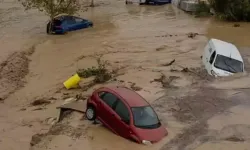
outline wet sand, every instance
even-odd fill
[[[235,147],[239,149],[249,145],[249,137],[245,134],[243,143],[221,140],[229,135],[216,139],[222,129],[228,126],[230,130],[233,125],[239,124],[243,126],[237,127],[237,131],[242,130],[247,133],[249,122],[244,118],[248,117],[247,105],[243,106],[238,104],[247,104],[248,94],[248,89],[238,89],[249,87],[248,83],[249,79],[248,75],[232,77],[231,79],[223,79],[209,80],[201,68],[201,56],[208,37],[214,37],[233,42],[240,48],[249,46],[248,24],[243,24],[238,28],[231,27],[231,24],[217,23],[212,20],[194,18],[170,5],[160,6],[145,6],[125,5],[123,1],[96,1],[100,5],[80,15],[94,22],[94,27],[60,36],[50,36],[45,33],[46,16],[35,11],[24,12],[16,2],[6,3],[0,10],[5,13],[6,21],[1,30],[1,39],[2,45],[1,49],[0,88],[0,98],[5,99],[0,105],[0,146],[2,150],[31,149],[36,150],[49,149],[56,150],[73,149],[98,150],[137,149],[141,150],[162,149],[204,149],[208,147],[227,149]],[[62,83],[78,69],[91,67],[97,64],[94,56],[99,56],[103,60],[107,60],[110,68],[118,70],[120,75],[106,84],[119,84],[128,86],[135,85],[141,88],[138,92],[153,105],[162,121],[169,131],[169,135],[160,142],[151,146],[138,145],[115,135],[105,128],[99,125],[94,125],[82,118],[82,114],[74,113],[65,118],[61,123],[52,126],[52,122],[58,114],[56,107],[64,103],[67,98],[79,95],[85,96],[90,94],[94,89],[104,85],[96,85],[86,90],[81,89],[69,90],[64,89]],[[31,106],[30,103],[39,99],[51,101],[49,105]],[[39,133],[43,134],[35,145],[31,147],[30,143],[32,136]],[[164,86],[161,82],[152,82],[159,78],[163,73],[165,77]],[[186,34],[190,32],[201,34],[193,38],[189,38]],[[193,68],[193,72],[182,72],[183,67]],[[170,66],[163,66],[174,59],[176,61]],[[248,49],[243,52],[248,61]],[[81,80],[80,85],[85,85],[88,80]],[[236,115],[223,114],[228,111],[238,114]],[[208,140],[203,140],[205,135],[209,135]],[[236,92],[240,92],[237,97],[233,97]],[[228,97],[231,102],[224,102]],[[193,132],[196,126],[198,132]],[[34,23],[27,23],[31,19]],[[235,35],[240,32],[241,37]],[[239,100],[236,104],[233,99]],[[7,69],[13,67],[13,71]],[[192,110],[187,109],[189,105]],[[18,53],[13,56],[13,52]],[[229,28],[221,27],[223,25]]]

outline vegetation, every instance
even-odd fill
[[[112,77],[112,72],[111,72],[106,68],[107,64],[107,61],[101,61],[101,59],[99,58],[97,58],[97,62],[98,66],[97,67],[93,67],[85,69],[79,69],[77,72],[77,73],[80,77],[87,78],[93,76],[95,76],[94,82],[97,83],[103,83],[111,79]]]
[[[198,6],[195,12],[194,13],[196,17],[206,17],[211,15],[210,10],[210,8],[209,4],[208,4],[204,1],[198,1]]]
[[[19,0],[22,4],[24,6],[25,10],[33,9],[37,9],[42,12],[49,16],[51,21],[53,20],[53,18],[61,14],[67,14],[72,15],[76,13],[81,10],[82,11],[86,11],[87,6],[86,8],[81,1],[82,0]],[[52,27],[52,24],[51,25]],[[51,27],[50,28],[51,30]]]
[[[229,21],[250,21],[250,0],[209,0],[210,6],[215,12],[217,17],[218,16],[221,19]]]

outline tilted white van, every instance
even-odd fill
[[[236,46],[230,43],[216,39],[210,39],[206,46],[205,45],[204,52],[202,57],[202,61],[208,73],[209,74],[215,76],[215,77],[220,76],[227,76],[231,75],[235,73],[244,72],[244,63],[240,53]]]

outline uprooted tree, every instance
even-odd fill
[[[24,6],[25,10],[33,9],[37,9],[41,12],[43,12],[50,17],[50,20],[53,24],[53,18],[61,14],[65,14],[72,15],[78,12],[79,11],[86,11],[87,9],[86,5],[83,4],[81,0],[19,0],[22,4]],[[52,24],[50,24],[49,32],[51,32]]]
[[[221,19],[231,21],[250,21],[250,0],[209,0],[210,7],[214,10],[217,16]]]

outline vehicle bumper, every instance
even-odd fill
[[[56,30],[55,29],[54,34],[64,34],[66,32],[63,30]]]

